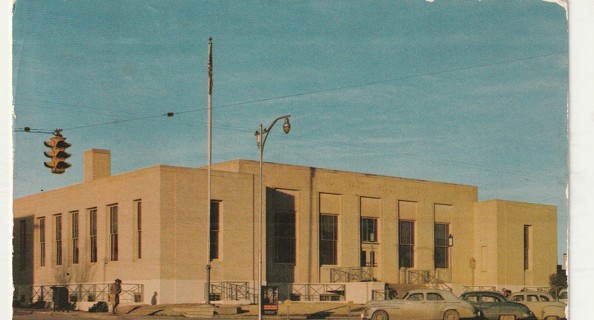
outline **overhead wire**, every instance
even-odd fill
[[[257,99],[220,105],[215,107],[217,109],[235,107],[257,103],[276,101],[291,98],[313,95],[342,90],[410,79],[462,71],[524,61],[542,58],[567,53],[567,51],[561,51],[531,56],[505,60],[495,62],[441,70],[388,79],[319,90],[297,93],[267,98]],[[87,125],[83,125],[65,128],[62,130],[74,130],[93,127],[159,118],[202,111],[208,109],[205,107],[187,110],[132,118],[118,120],[114,120]],[[414,157],[407,157],[398,152],[397,157],[412,160],[418,160],[422,161],[477,169],[525,177],[526,178],[533,178],[534,176],[515,171],[497,169],[466,163],[440,159],[440,160],[425,159]],[[310,144],[314,144],[342,148],[346,147],[363,151],[370,152],[369,149],[346,144],[334,143],[326,143],[317,141],[303,140],[293,137],[291,139]],[[49,129],[33,129],[25,130],[26,127],[13,130],[13,132],[44,133],[52,133],[47,131]],[[213,126],[217,128],[245,132],[249,132],[254,131],[244,128],[231,127],[221,126]],[[539,175],[557,179],[560,177],[548,175]],[[395,153],[383,150],[384,153],[394,154]]]

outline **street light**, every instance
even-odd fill
[[[450,281],[453,281],[453,269],[451,264],[452,264],[452,248],[454,244],[454,238],[452,234],[449,234],[448,239],[448,265],[450,276]]]
[[[284,119],[283,130],[285,134],[288,134],[291,128],[289,120],[290,115],[285,115],[275,119],[266,130],[261,123],[258,131],[256,131],[255,135],[257,139],[257,143],[259,150],[259,173],[260,177],[259,204],[259,228],[260,234],[259,238],[258,259],[259,266],[258,273],[258,320],[262,320],[262,299],[261,295],[262,287],[262,237],[263,231],[262,227],[263,207],[263,157],[264,147],[269,133],[272,128],[279,120]]]

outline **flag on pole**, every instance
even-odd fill
[[[208,60],[208,94],[211,95],[212,93],[213,83],[212,74],[213,70],[212,57],[212,37],[209,38],[208,49],[209,53]]]

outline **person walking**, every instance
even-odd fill
[[[113,306],[112,309],[112,313],[114,314],[116,313],[116,309],[119,304],[119,295],[121,292],[121,280],[119,279],[115,279],[114,283],[110,285],[110,300]]]

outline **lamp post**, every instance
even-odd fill
[[[448,266],[450,273],[450,282],[454,281],[453,280],[453,276],[452,264],[452,252],[451,248],[453,247],[454,243],[454,238],[452,234],[449,234],[448,239],[448,262]]]
[[[374,282],[374,270],[375,260],[374,247],[375,237],[374,233],[370,233],[369,240],[371,245],[370,258],[370,272],[371,282]]]
[[[262,241],[263,231],[262,227],[263,213],[263,157],[264,147],[269,133],[272,128],[279,120],[284,119],[283,130],[285,134],[288,134],[291,128],[289,120],[290,115],[285,115],[275,119],[266,130],[261,123],[259,129],[255,134],[259,151],[259,178],[260,182],[259,199],[259,233],[260,231],[258,246],[258,320],[262,320],[262,299],[261,295],[262,291]]]

